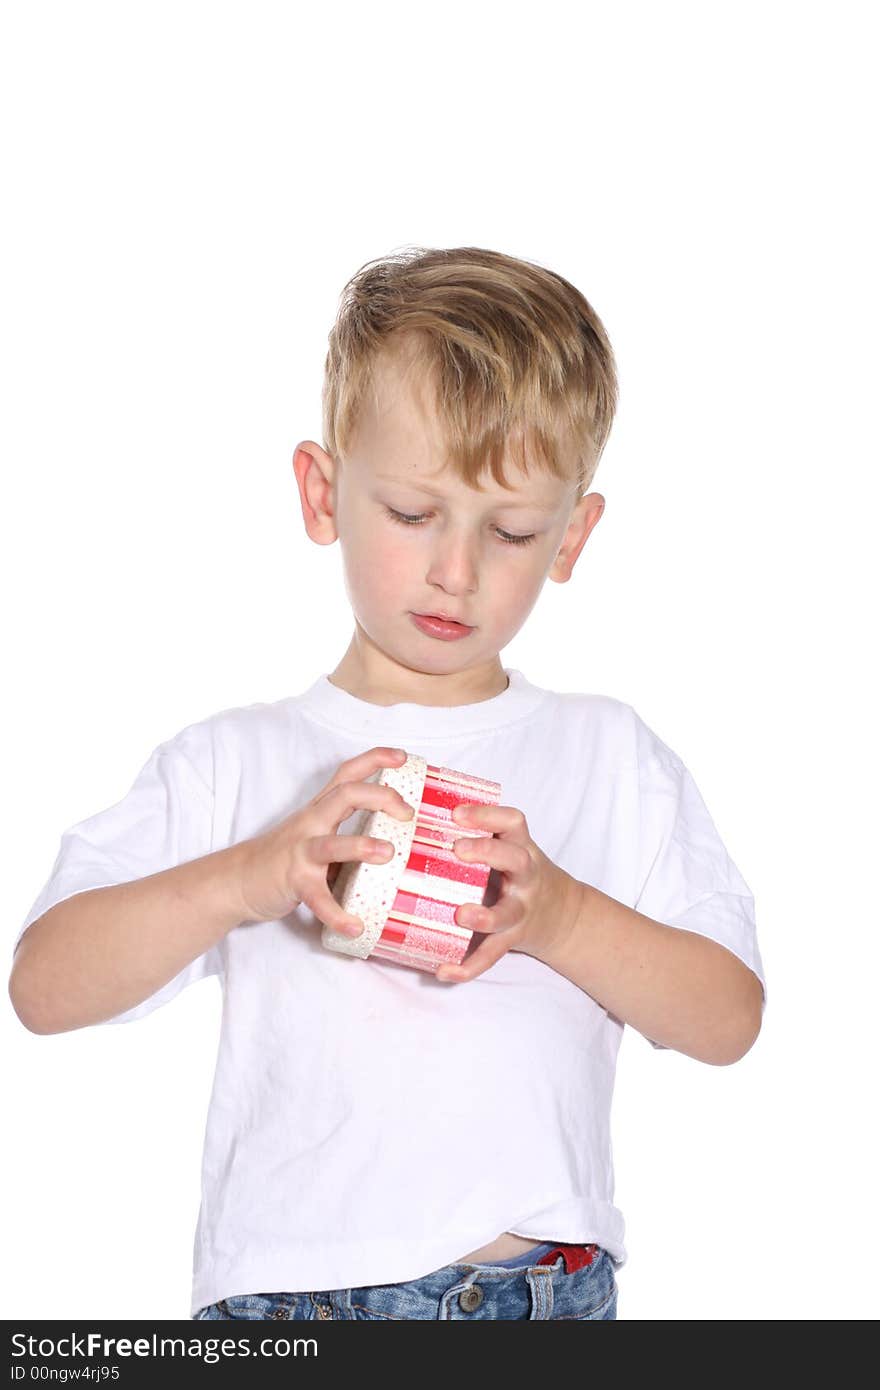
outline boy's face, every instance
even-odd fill
[[[505,460],[505,474],[516,490],[501,488],[487,470],[480,480],[485,492],[470,487],[437,460],[443,456],[431,410],[420,401],[392,358],[382,358],[376,367],[376,400],[365,403],[350,450],[342,468],[314,441],[300,443],[293,458],[307,533],[318,544],[341,543],[346,587],[357,625],[348,651],[334,674],[334,683],[377,704],[402,700],[439,705],[472,702],[502,692],[507,682],[498,656],[524,624],[547,578],[566,583],[588,535],[604,510],[604,498],[595,492],[577,500],[574,481],[564,482],[538,471],[529,476]],[[431,633],[413,617],[427,614],[455,619],[469,629],[452,641]]]

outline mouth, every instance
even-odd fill
[[[432,613],[417,613],[415,616],[437,621],[456,625],[461,627],[470,628],[470,626],[449,615],[431,612]]]
[[[412,612],[411,615],[415,623],[425,635],[447,639],[467,636],[474,628],[458,621],[438,614],[427,614]]]

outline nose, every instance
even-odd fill
[[[426,577],[428,583],[437,586],[450,595],[462,595],[476,592],[478,585],[478,541],[461,530],[457,531],[450,528],[443,534],[439,534],[430,560]]]

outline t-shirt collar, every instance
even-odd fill
[[[383,706],[359,698],[332,683],[327,674],[322,674],[307,690],[292,699],[301,711],[321,724],[349,733],[368,734],[373,744],[390,743],[402,746],[401,740],[413,734],[422,742],[494,730],[507,726],[532,713],[549,692],[529,683],[519,669],[503,668],[509,682],[506,690],[486,700],[455,706],[431,706],[408,702]]]

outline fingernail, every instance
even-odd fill
[[[359,923],[347,923],[340,928],[344,934],[351,937],[355,937],[361,935],[364,927]]]

